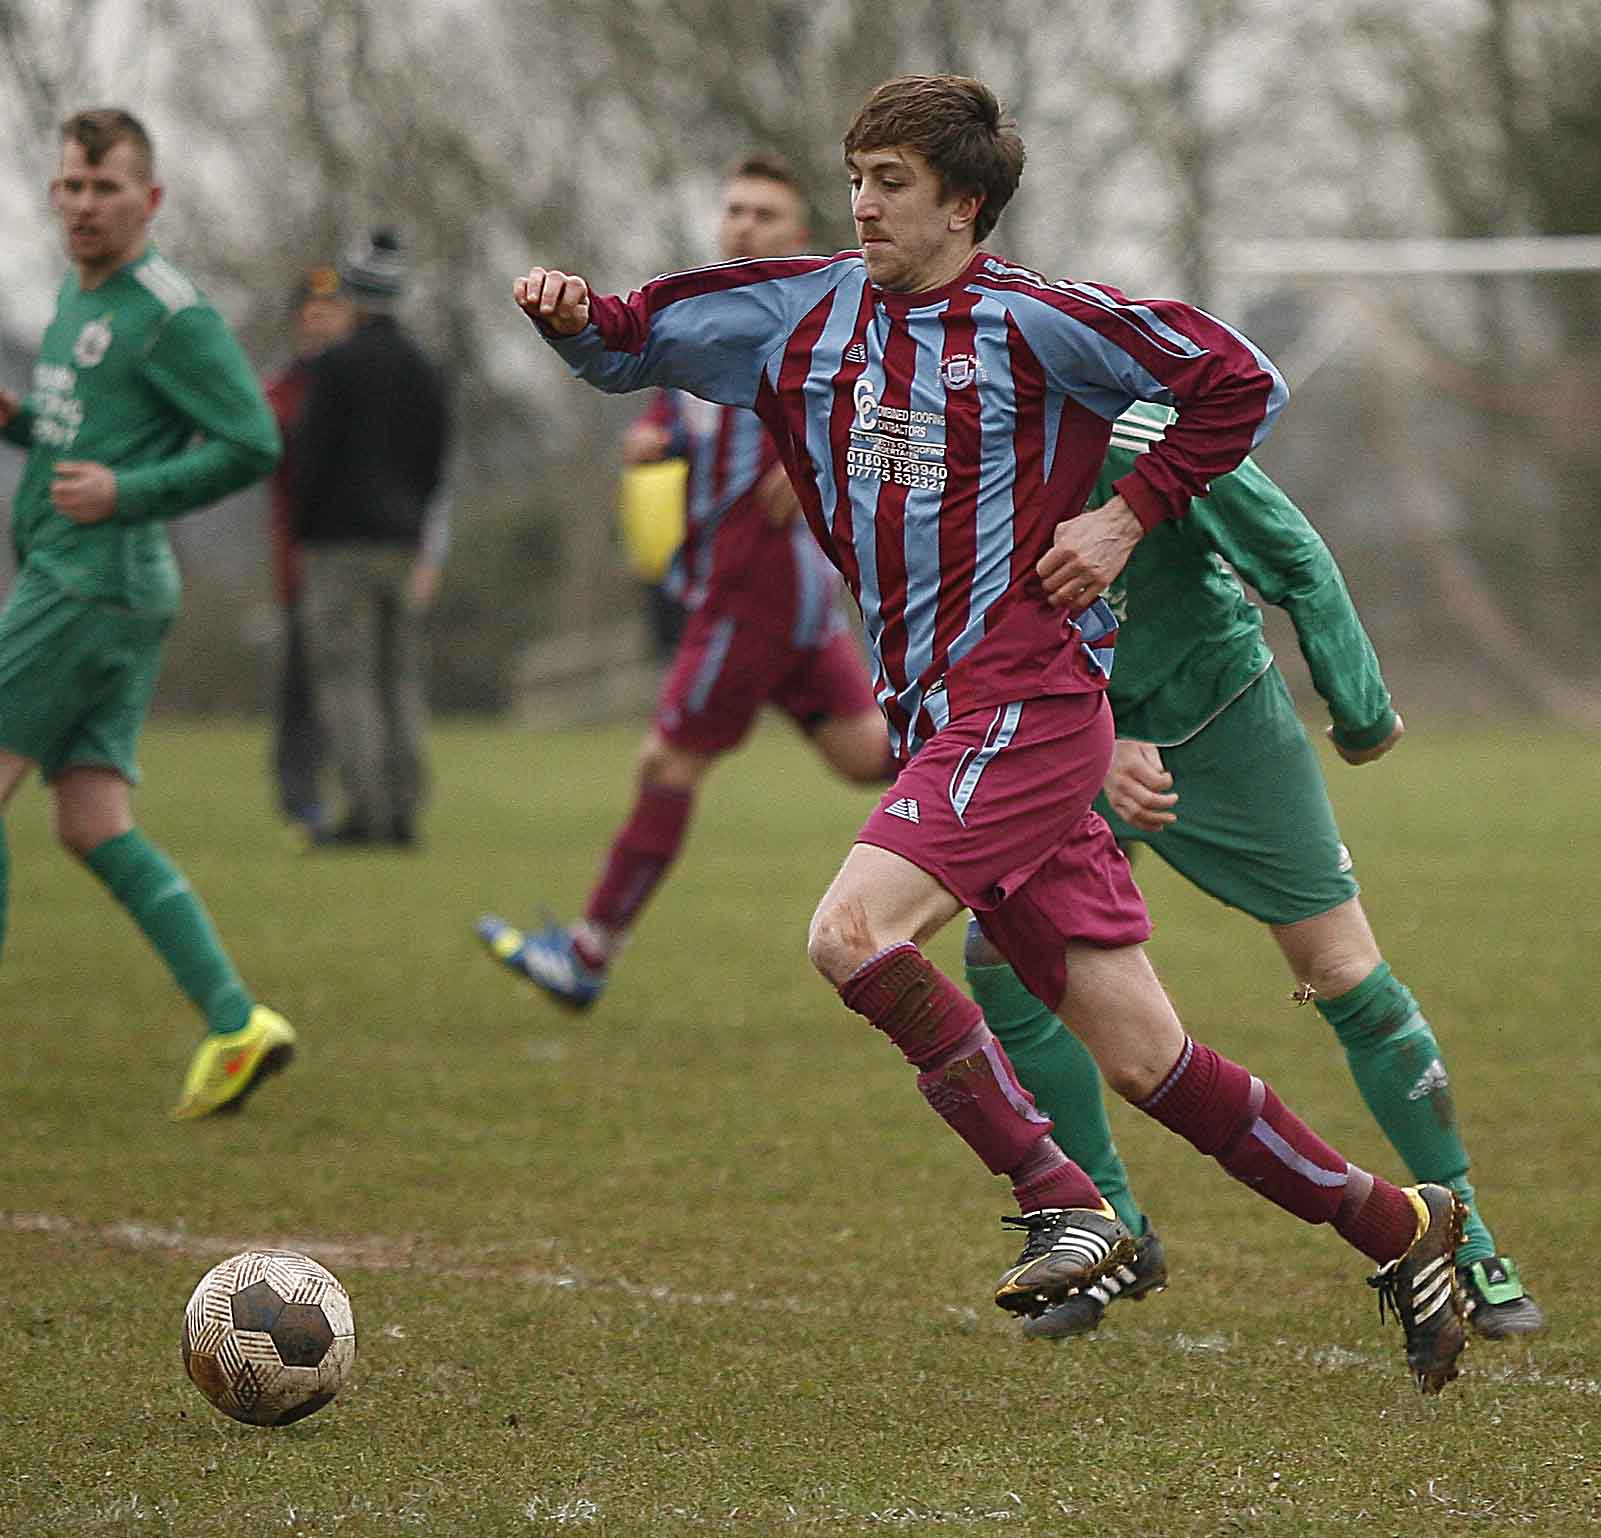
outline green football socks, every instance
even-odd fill
[[[1360,984],[1337,997],[1315,1001],[1344,1048],[1350,1070],[1366,1105],[1415,1179],[1449,1185],[1470,1209],[1458,1260],[1461,1265],[1496,1255],[1493,1238],[1479,1214],[1468,1178],[1469,1159],[1459,1131],[1451,1088],[1436,1039],[1409,991],[1383,962]]]
[[[205,1017],[212,1032],[226,1033],[242,1029],[248,1022],[254,1002],[224,950],[209,915],[180,870],[136,828],[101,843],[85,857],[85,863],[136,921],[179,985]]]
[[[1065,1153],[1086,1172],[1130,1232],[1138,1236],[1146,1231],[1146,1220],[1129,1189],[1126,1170],[1112,1140],[1099,1072],[1090,1053],[1044,1004],[1025,988],[1008,965],[966,966],[966,983],[993,1034],[1001,1043],[1019,1079],[1054,1125],[1052,1136]]]

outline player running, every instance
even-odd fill
[[[136,748],[179,597],[179,575],[164,523],[263,478],[279,458],[279,435],[255,373],[221,317],[186,276],[150,246],[149,226],[161,202],[150,140],[139,120],[118,109],[81,111],[63,124],[60,169],[51,191],[71,261],[25,400],[0,390],[0,428],[29,452],[11,514],[18,575],[0,616],[0,809],[35,765],[51,787],[58,836],[130,914],[210,1026],[190,1064],[173,1118],[188,1120],[240,1105],[265,1077],[288,1064],[296,1034],[282,1017],[254,1000],[224,950],[209,916],[181,871],[133,823],[130,788],[138,782]],[[6,844],[0,820],[0,941],[8,905]]]
[[[1264,1082],[1187,1035],[1143,952],[1149,918],[1109,828],[1091,808],[1110,761],[1114,731],[1104,692],[1117,623],[1101,596],[1145,532],[1187,513],[1191,499],[1245,458],[1285,400],[1284,381],[1257,349],[1216,319],[1174,300],[1131,301],[1103,284],[1050,281],[981,249],[1022,174],[1023,144],[991,92],[977,80],[940,75],[891,80],[870,95],[844,139],[859,252],[745,263],[658,278],[627,299],[593,294],[579,276],[537,266],[515,284],[514,298],[579,376],[611,392],[665,384],[757,411],[773,432],[812,529],[858,599],[900,771],[819,904],[807,943],[814,966],[916,1067],[921,1092],[992,1172],[1009,1177],[1028,1239],[994,1293],[1003,1309],[1034,1316],[1133,1258],[1134,1240],[1083,1170],[1064,1155],[974,1003],[928,961],[920,945],[965,908],[1036,994],[1084,1040],[1112,1087],[1269,1199],[1307,1221],[1328,1224],[1381,1267],[1374,1281],[1403,1322],[1410,1370],[1427,1393],[1452,1380],[1465,1335],[1453,1266],[1463,1208],[1443,1185],[1404,1190],[1351,1164],[1290,1111]],[[1084,512],[1118,415],[1139,398],[1180,408],[1179,420],[1098,508]]]
[[[580,920],[524,932],[493,913],[479,920],[478,933],[494,957],[565,1005],[583,1010],[599,999],[613,962],[645,907],[679,856],[700,786],[717,759],[737,748],[769,701],[790,716],[832,768],[850,782],[883,784],[895,773],[884,726],[856,644],[839,609],[839,580],[810,535],[772,439],[755,413],[665,389],[625,439],[625,460],[632,465],[676,457],[688,461],[686,532],[669,574],[669,588],[688,615],[640,753],[635,804],[614,838]],[[738,164],[727,186],[719,229],[721,253],[730,262],[793,254],[808,244],[806,203],[790,169],[776,158],[752,155]]]
[[[1530,1334],[1545,1323],[1510,1257],[1501,1255],[1477,1205],[1440,1046],[1412,995],[1383,959],[1368,923],[1317,760],[1263,634],[1261,611],[1245,597],[1239,578],[1290,616],[1315,686],[1332,714],[1328,736],[1345,762],[1375,762],[1398,742],[1404,729],[1332,553],[1299,509],[1249,458],[1178,519],[1165,522],[1143,539],[1106,596],[1120,622],[1118,659],[1107,690],[1119,734],[1105,788],[1096,803],[1121,844],[1143,843],[1203,891],[1269,925],[1299,988],[1334,1030],[1364,1101],[1415,1178],[1452,1187],[1467,1209],[1464,1237],[1455,1258],[1475,1332],[1491,1339]],[[1023,1326],[1027,1334],[1055,1339],[1095,1328],[1113,1298],[1137,1298],[1161,1287],[1167,1276],[1163,1245],[1133,1197],[1107,1122],[1099,1075],[1087,1051],[1016,978],[997,949],[972,924],[966,954],[968,986],[1037,1102],[1052,1116],[1064,1147],[1091,1175],[1138,1240],[1135,1261]],[[1167,433],[1173,413],[1141,402],[1119,418],[1090,505],[1097,505]]]

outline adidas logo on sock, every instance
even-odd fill
[[[1438,1090],[1449,1089],[1449,1079],[1442,1062],[1436,1057],[1430,1064],[1408,1092],[1407,1097],[1409,1101],[1417,1101]]]

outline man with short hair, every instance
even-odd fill
[[[856,595],[879,674],[879,696],[902,767],[817,908],[807,947],[817,969],[915,1066],[923,1095],[993,1172],[1010,1178],[1028,1240],[995,1291],[999,1306],[1032,1317],[1133,1258],[1133,1240],[1086,1174],[1062,1153],[975,1005],[926,959],[920,946],[966,907],[1026,984],[1083,1039],[1112,1087],[1269,1199],[1308,1222],[1327,1223],[1381,1267],[1373,1281],[1404,1324],[1409,1368],[1426,1393],[1452,1380],[1465,1339],[1460,1290],[1450,1263],[1464,1213],[1443,1185],[1404,1190],[1347,1162],[1257,1078],[1187,1035],[1145,956],[1146,910],[1108,826],[1090,807],[1110,762],[1114,730],[1104,694],[1117,622],[1101,596],[1144,532],[1174,518],[1257,443],[1288,392],[1274,367],[1240,335],[1204,313],[1172,300],[1131,301],[1102,284],[1047,281],[978,247],[1016,188],[1025,155],[1016,128],[981,81],[926,75],[889,81],[871,94],[843,139],[860,252],[753,263],[664,276],[625,299],[593,294],[580,276],[536,266],[514,284],[514,298],[578,376],[611,392],[664,383],[756,410],[773,432],[812,529]],[[1138,398],[1180,408],[1177,422],[1095,510],[1084,511],[1117,416]]]
[[[524,933],[493,913],[479,921],[479,934],[496,958],[568,1007],[587,1008],[598,999],[624,942],[681,851],[701,784],[717,760],[740,745],[769,701],[785,712],[838,775],[861,784],[883,784],[895,773],[884,725],[856,645],[838,609],[838,577],[812,539],[771,436],[755,413],[664,389],[624,439],[624,460],[632,466],[677,457],[687,461],[685,537],[669,572],[669,591],[683,603],[687,620],[659,694],[654,719],[640,750],[635,803],[615,836],[580,920]],[[718,235],[721,256],[732,264],[801,252],[809,240],[806,200],[787,165],[772,156],[750,156],[736,165],[726,187]]]
[[[179,575],[164,523],[263,478],[279,457],[279,436],[254,371],[218,313],[188,278],[152,247],[149,227],[163,199],[149,138],[140,121],[119,109],[96,109],[66,119],[52,196],[71,262],[25,400],[0,390],[0,428],[29,454],[11,513],[18,574],[0,617],[0,808],[32,768],[38,767],[53,793],[56,832],[137,923],[210,1027],[189,1068],[173,1117],[186,1120],[240,1107],[264,1078],[288,1064],[296,1036],[286,1020],[252,998],[225,951],[207,913],[180,870],[133,823],[130,788],[139,781],[136,748],[179,597]],[[0,939],[7,907],[6,845],[0,821]]]

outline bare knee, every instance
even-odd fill
[[[129,830],[132,826],[131,821],[109,814],[106,809],[65,805],[57,802],[54,823],[55,836],[64,848],[79,858],[85,857],[101,845]]]
[[[79,857],[85,856],[106,842],[131,830],[134,825],[126,783],[108,771],[87,768],[68,770],[53,784],[53,811],[55,836],[65,848]]]
[[[812,918],[807,941],[808,957],[815,969],[836,986],[840,986],[879,950],[864,906],[858,898],[837,899],[825,896]]]
[[[1353,898],[1329,912],[1293,924],[1273,926],[1273,934],[1298,982],[1311,985],[1317,996],[1327,999],[1340,997],[1364,981],[1382,962],[1382,957],[1358,898]]]
[[[1338,998],[1363,982],[1382,963],[1382,956],[1370,939],[1365,944],[1361,937],[1336,935],[1291,962],[1298,981],[1310,985],[1316,997],[1324,999]]]

